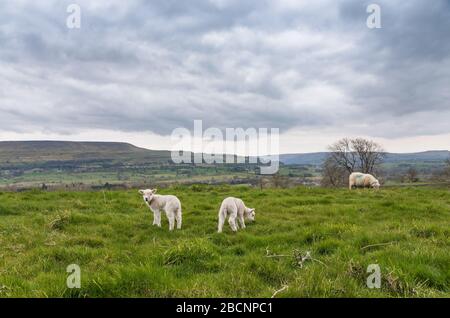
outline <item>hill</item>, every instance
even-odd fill
[[[167,162],[170,158],[170,151],[158,151],[145,149],[137,147],[128,143],[110,142],[79,142],[57,141],[5,141],[0,143],[0,163],[26,163],[56,161],[73,161],[82,160],[86,161],[99,160],[138,160],[149,160],[157,162]]]
[[[431,163],[436,162],[442,162],[450,157],[450,152],[446,150],[440,151],[429,151],[413,153],[386,153],[385,163],[395,163],[408,162],[412,163],[417,162],[422,162]],[[295,164],[304,165],[308,164],[315,165],[320,165],[324,160],[328,152],[318,152],[316,153],[306,153],[288,154],[284,154],[280,155],[280,161],[285,164]]]
[[[137,147],[129,143],[113,142],[80,142],[58,141],[0,141],[0,163],[25,163],[55,161],[85,160],[89,161],[94,160],[122,160],[162,162],[166,162],[170,161],[170,152],[166,150],[151,150]],[[446,150],[441,151],[429,151],[414,153],[387,153],[384,163],[417,162],[441,162],[450,157],[450,152]],[[302,153],[284,154],[280,155],[280,162],[286,165],[296,164],[297,165],[320,165],[326,157],[327,152],[316,152],[314,153]]]

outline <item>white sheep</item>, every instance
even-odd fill
[[[359,172],[355,172],[349,175],[349,187],[350,191],[354,187],[372,188],[379,189],[380,185],[379,181],[373,176],[370,174],[364,174]]]
[[[174,228],[175,220],[177,224],[177,229],[181,229],[182,223],[182,213],[180,200],[176,196],[172,195],[156,195],[157,189],[147,189],[145,190],[139,190],[139,191],[148,207],[152,210],[154,214],[154,219],[153,224],[161,228],[161,210],[164,210],[168,219],[169,223],[169,229],[171,232]]]
[[[238,225],[235,219],[239,220],[242,229],[246,228],[245,224],[244,217],[251,221],[255,221],[255,209],[251,208],[247,208],[242,200],[237,198],[229,197],[224,199],[221,205],[219,212],[218,233],[222,233],[223,226],[228,215],[228,221],[232,231],[236,232],[238,229]]]

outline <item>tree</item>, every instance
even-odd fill
[[[383,148],[377,143],[373,141],[360,138],[350,139],[344,138],[329,146],[330,158],[339,166],[345,169],[349,174],[358,170],[363,173],[373,173],[375,168],[381,164],[385,155]]]
[[[351,140],[349,139],[345,138],[336,142],[332,145],[328,147],[330,152],[326,160],[327,161],[335,166],[340,167],[344,169],[349,173],[353,172],[357,163],[356,152],[352,149]]]
[[[442,182],[450,182],[450,158],[448,158],[448,159],[444,161],[444,167],[441,169],[435,170],[433,174],[433,178],[435,181]]]
[[[346,184],[348,177],[351,173],[356,171],[364,173],[375,174],[380,165],[384,161],[385,153],[381,145],[373,141],[361,138],[357,138],[351,139],[347,137],[336,142],[328,147],[329,153],[322,166],[322,184],[329,186],[340,186]]]
[[[359,161],[359,165],[361,172],[373,174],[375,170],[383,161],[385,156],[385,152],[383,148],[377,143],[373,141],[360,138],[358,138],[351,141],[353,147],[357,154],[357,157]]]
[[[410,167],[407,171],[405,176],[407,181],[411,183],[417,182],[419,181],[418,174],[418,173],[416,169],[412,167]]]
[[[450,180],[450,158],[445,161],[444,175],[446,179]]]
[[[339,165],[329,156],[322,165],[322,174],[321,185],[325,187],[337,187],[345,185],[346,183],[345,177],[348,175],[346,169]]]

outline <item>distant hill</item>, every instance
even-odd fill
[[[30,163],[35,162],[84,160],[88,161],[95,160],[140,160],[163,161],[167,162],[170,158],[170,151],[158,151],[139,148],[128,143],[110,142],[80,142],[58,141],[4,141],[0,143],[0,163]]]
[[[440,151],[429,151],[414,153],[387,153],[385,160],[388,163],[407,162],[441,162],[449,158],[450,158],[450,151],[444,150]]]
[[[445,150],[441,151],[429,151],[414,153],[387,153],[385,159],[385,163],[394,163],[407,162],[411,163],[418,162],[425,162],[429,163],[436,162],[442,162],[450,157],[450,151]],[[319,152],[315,153],[284,154],[280,155],[280,161],[285,164],[306,164],[319,165],[325,160],[327,153],[325,152]]]
[[[324,161],[327,154],[326,152],[318,152],[314,153],[308,153],[288,154],[284,154],[280,155],[280,162],[287,165],[292,164],[298,164],[305,165],[309,164],[314,165],[319,165]]]
[[[0,143],[0,164],[11,163],[31,163],[55,161],[86,161],[107,160],[136,163],[137,162],[164,162],[166,163],[170,161],[170,151],[151,150],[137,147],[129,143],[111,142],[80,142],[58,141],[4,141]],[[441,162],[450,157],[450,151],[429,151],[414,153],[387,153],[385,163]],[[285,154],[280,155],[280,161],[284,164],[289,165],[293,164],[302,165],[320,165],[326,157],[326,152]]]

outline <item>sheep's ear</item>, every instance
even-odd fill
[[[155,189],[152,189],[152,193],[156,193],[157,191],[156,187]]]
[[[145,191],[143,190],[139,190],[138,192],[142,195],[143,195]]]
[[[251,208],[250,211],[251,212],[255,212],[255,208]]]

